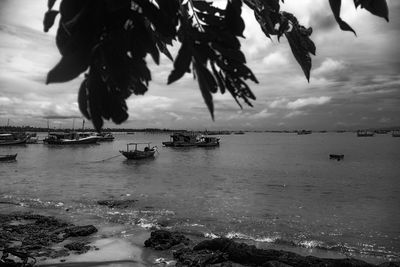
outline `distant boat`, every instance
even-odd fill
[[[80,134],[76,132],[68,133],[60,133],[57,132],[53,133],[49,133],[49,136],[42,141],[45,143],[51,145],[71,145],[92,144],[96,144],[99,139],[99,137],[91,135],[87,136],[84,134]]]
[[[310,134],[313,132],[309,130],[301,130],[296,132],[298,133],[296,134],[301,135],[305,135]]]
[[[374,136],[374,132],[365,130],[358,130],[357,133],[357,137],[372,137]]]
[[[0,146],[22,145],[26,144],[27,142],[28,137],[26,135],[22,134],[6,133],[2,133],[4,134],[0,134]]]
[[[395,130],[393,131],[392,132],[392,137],[400,137],[400,130]]]
[[[127,132],[127,134],[131,135],[135,134],[135,132]]]
[[[170,141],[168,141],[162,142],[163,145],[167,147],[193,147],[197,146],[199,142],[199,138],[197,134],[191,133],[175,133],[170,136]]]
[[[128,142],[126,151],[121,150],[120,153],[126,157],[128,159],[143,159],[147,158],[154,157],[155,152],[157,151],[157,147],[155,146],[151,148],[150,149],[150,144],[152,143],[129,143]],[[139,150],[138,147],[138,145],[145,145],[144,149],[143,150]],[[134,146],[134,149],[131,149],[132,146]]]
[[[109,133],[100,133],[96,135],[101,138],[98,140],[100,141],[113,141],[115,138],[111,132],[107,132]]]
[[[17,154],[14,154],[10,155],[0,155],[0,161],[12,161],[16,160]]]
[[[339,161],[344,159],[344,155],[342,154],[331,154],[330,153],[329,158],[332,159]]]
[[[198,147],[215,147],[220,145],[219,140],[221,139],[216,137],[202,136],[197,144]]]

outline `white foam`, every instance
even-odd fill
[[[59,258],[46,260],[40,263],[46,264],[50,264],[59,263],[62,258],[66,262],[96,262],[119,261],[125,261],[123,260],[135,261],[139,263],[143,263],[142,258],[142,249],[138,247],[123,239],[115,238],[105,238],[103,239],[99,239],[90,244],[90,246],[94,246],[100,249],[98,250],[91,250],[86,253],[79,255],[70,255],[66,257]]]

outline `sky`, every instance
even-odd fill
[[[248,83],[257,98],[253,108],[244,105],[242,110],[228,93],[213,95],[215,110],[215,122],[211,117],[203,100],[197,83],[189,73],[177,82],[167,86],[167,78],[174,64],[163,55],[158,67],[149,56],[146,60],[153,75],[148,92],[143,96],[132,96],[128,99],[129,119],[119,126],[107,121],[104,127],[142,128],[255,130],[292,130],[299,129],[324,130],[355,129],[400,126],[400,59],[398,49],[400,35],[400,1],[388,0],[390,23],[361,9],[355,9],[352,1],[343,1],[341,17],[357,31],[357,38],[353,33],[341,31],[334,20],[327,0],[286,0],[282,10],[294,13],[304,26],[313,27],[312,39],[317,46],[317,54],[313,58],[310,83],[306,79],[300,67],[295,60],[285,39],[278,40],[265,38],[251,10],[246,7],[243,11],[246,27],[241,44],[249,66],[259,80],[260,84]],[[48,119],[52,127],[72,127],[74,117],[77,124],[82,119],[77,102],[77,93],[82,77],[66,83],[45,85],[46,73],[61,59],[55,44],[55,27],[48,33],[43,32],[42,20],[47,7],[47,0],[0,0],[0,126],[8,124],[18,126],[28,125],[46,128]],[[179,48],[177,43],[171,50],[174,56]]]

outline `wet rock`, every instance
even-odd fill
[[[368,267],[373,265],[363,261],[354,259],[327,259],[310,256],[305,257],[295,253],[291,252],[274,250],[270,249],[266,250],[257,248],[253,245],[248,245],[244,243],[238,243],[226,238],[218,238],[216,239],[203,241],[196,245],[193,249],[195,251],[207,250],[223,252],[227,254],[230,261],[246,265],[255,266],[260,266],[272,261],[274,261],[291,266],[319,266],[332,267],[347,266]]]
[[[90,251],[90,246],[87,246],[87,243],[83,242],[71,242],[73,243],[65,244],[67,245],[63,246],[69,250],[78,252],[78,254],[81,254],[87,252],[89,249]]]
[[[151,233],[151,235],[149,239],[144,242],[145,246],[153,248],[157,250],[165,250],[182,243],[186,245],[190,244],[190,240],[183,235],[177,232],[171,232],[164,230],[156,230]]]
[[[204,240],[191,248],[190,241],[180,233],[165,231],[167,230],[158,230],[151,233],[151,238],[145,241],[145,246],[157,249],[176,249],[178,244],[184,244],[183,247],[173,252],[173,255],[177,262],[175,266],[226,266],[253,266],[276,267],[306,266],[325,267],[339,267],[343,266],[352,267],[367,267],[378,266],[363,261],[351,258],[338,259],[320,258],[312,256],[304,256],[291,252],[279,250],[267,249],[259,249],[254,246],[243,243],[239,243],[226,238],[218,238],[210,240]],[[380,267],[400,267],[400,262],[389,262],[378,265]]]
[[[293,267],[290,265],[288,265],[284,263],[277,261],[269,261],[267,262],[261,266],[265,267]]]
[[[378,265],[380,267],[400,267],[400,262],[385,262],[385,263]]]
[[[66,237],[71,237],[86,236],[90,235],[96,232],[97,232],[97,228],[92,225],[88,225],[84,226],[73,226],[65,229],[64,231],[66,234],[65,238]]]
[[[134,207],[134,204],[138,201],[133,199],[132,199],[129,199],[125,200],[100,200],[96,202],[100,205],[106,206],[110,208],[125,208]]]
[[[228,260],[228,255],[222,252],[217,251],[217,252],[207,250],[195,251],[188,248],[183,248],[173,253],[174,257],[177,261],[176,267],[183,266],[209,266],[207,265],[226,263]]]
[[[45,216],[27,213],[13,213],[11,214],[0,214],[0,249],[8,249],[9,253],[22,260],[42,257],[55,258],[64,257],[70,254],[69,250],[65,249],[58,250],[54,248],[54,244],[61,242],[69,237],[80,236],[87,236],[98,231],[93,225],[83,226],[75,226],[50,216]],[[87,252],[85,245],[79,252]]]

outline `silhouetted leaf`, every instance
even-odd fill
[[[184,42],[182,45],[174,62],[174,68],[172,72],[170,74],[168,78],[168,84],[170,84],[181,78],[186,72],[188,72],[192,57],[192,53],[190,45],[188,42]]]
[[[388,6],[386,0],[354,0],[354,2],[357,8],[360,5],[371,13],[377,16],[384,18],[389,22],[389,11]]]
[[[356,33],[346,22],[342,20],[340,16],[341,4],[341,0],[329,0],[330,5],[335,18],[342,31],[352,31],[356,36]]]
[[[78,54],[72,54],[74,55],[63,56],[59,62],[47,75],[46,84],[53,83],[67,82],[77,77],[88,68],[89,62],[87,56]]]
[[[48,8],[49,10],[52,9],[56,1],[57,0],[48,0]]]
[[[241,16],[241,12],[242,4],[241,0],[228,0],[228,1],[226,9],[226,16],[225,18],[228,29],[234,34],[238,36],[243,36],[243,33],[245,26],[244,22]]]
[[[43,22],[44,28],[44,32],[48,32],[48,31],[53,25],[56,17],[59,12],[59,11],[52,10],[48,10],[45,14],[44,20]]]
[[[195,72],[196,72],[199,85],[204,101],[206,104],[213,120],[214,120],[214,109],[213,100],[212,96],[210,92],[210,88],[216,87],[215,80],[211,77],[213,79],[209,79],[207,72],[206,74],[207,69],[199,64],[195,62],[193,63]]]
[[[78,102],[79,108],[81,112],[87,119],[91,119],[88,109],[88,104],[87,85],[87,78],[85,78],[82,82],[78,92]]]

